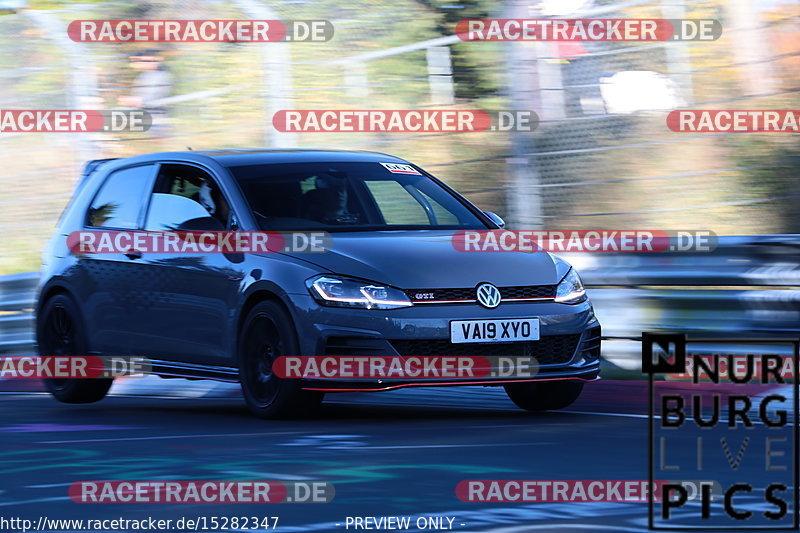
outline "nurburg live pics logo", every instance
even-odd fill
[[[642,333],[642,368],[649,380],[649,480],[682,478],[707,480],[697,498],[690,497],[679,482],[664,484],[660,501],[649,498],[648,524],[650,529],[729,530],[797,530],[800,518],[798,502],[798,366],[800,339],[732,339],[687,338],[686,334],[663,333]],[[690,376],[690,381],[654,380],[656,374]]]

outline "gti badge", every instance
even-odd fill
[[[501,295],[499,289],[491,283],[482,283],[477,286],[476,290],[477,300],[480,305],[490,309],[497,307],[501,300]]]

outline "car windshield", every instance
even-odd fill
[[[240,186],[262,230],[302,230],[349,231],[434,229],[487,229],[476,214],[456,197],[411,165],[373,162],[315,162],[311,163],[266,164],[228,167]]]

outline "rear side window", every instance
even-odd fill
[[[144,165],[119,170],[114,172],[107,177],[87,213],[87,226],[123,229],[136,229],[145,196],[145,190],[150,186],[154,165]]]

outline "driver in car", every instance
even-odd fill
[[[306,218],[331,225],[354,224],[359,222],[359,215],[348,211],[348,196],[346,176],[327,173],[316,176],[316,188],[306,193],[307,207]]]

